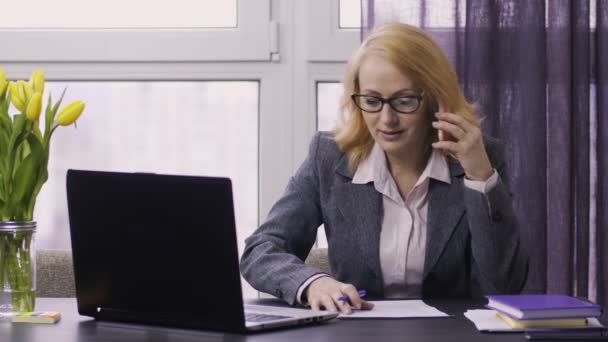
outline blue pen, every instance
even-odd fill
[[[346,295],[343,295],[339,297],[338,300],[343,301],[345,301],[349,299],[350,298]],[[366,291],[364,290],[359,290],[358,293],[360,297],[364,297],[366,295]]]

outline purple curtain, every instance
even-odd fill
[[[522,238],[530,256],[530,270],[525,292],[542,293],[559,293],[587,297],[604,305],[608,304],[608,181],[608,112],[608,15],[608,0],[552,0],[540,1],[518,0],[452,0],[438,1],[362,0],[362,36],[366,35],[376,25],[398,21],[418,26],[430,33],[445,51],[456,69],[467,98],[477,104],[485,133],[500,138],[507,149],[514,206],[520,221]]]
[[[595,42],[596,50],[594,61],[595,71],[595,99],[597,118],[597,194],[596,198],[597,208],[597,241],[596,245],[598,250],[597,267],[598,275],[597,279],[598,301],[606,305],[608,304],[608,202],[608,98],[608,67],[606,63],[608,59],[608,0],[598,0],[597,6]]]

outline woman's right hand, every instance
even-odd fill
[[[328,276],[317,279],[310,283],[305,292],[307,300],[313,310],[319,310],[322,308],[329,311],[336,312],[340,311],[343,314],[352,314],[352,307],[362,310],[371,310],[374,306],[374,304],[361,299],[356,288],[353,285],[340,282]],[[349,299],[344,301],[338,299],[345,295]]]

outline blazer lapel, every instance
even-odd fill
[[[426,253],[423,278],[425,278],[435,265],[442,253],[449,239],[465,211],[463,200],[462,175],[464,174],[462,167],[457,162],[449,162],[451,178],[451,184],[446,183],[432,179],[429,185],[427,236]]]
[[[366,261],[370,271],[374,273],[376,280],[371,286],[376,287],[374,293],[383,293],[382,277],[379,256],[379,250],[382,215],[382,195],[376,191],[372,183],[364,184],[352,184],[353,172],[348,169],[347,158],[343,157],[341,161],[336,168],[336,172],[344,177],[344,183],[338,184],[334,186],[333,190],[336,201],[336,206],[346,221],[351,227],[353,235],[365,242],[359,253],[361,258]],[[371,287],[367,290],[373,290]]]

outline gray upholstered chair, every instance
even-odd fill
[[[326,273],[331,274],[330,269],[328,258],[328,252],[327,248],[312,248],[305,262],[310,265],[318,268]]]
[[[37,250],[36,259],[37,274],[36,275],[37,297],[75,297],[75,290],[72,255],[70,250]],[[306,259],[306,263],[316,267],[326,273],[330,274],[327,248],[313,248]]]
[[[72,255],[71,250],[51,250],[39,249],[36,253],[36,293],[37,297],[75,297],[75,289],[73,268]]]

